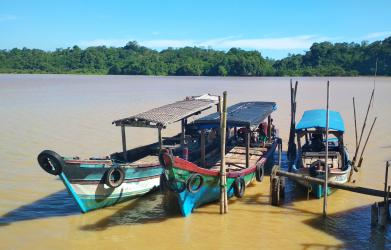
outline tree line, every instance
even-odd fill
[[[328,42],[314,43],[305,54],[291,54],[280,60],[275,60],[263,57],[259,51],[248,51],[237,48],[232,48],[227,51],[222,51],[197,47],[171,48],[160,51],[153,50],[140,45],[134,41],[128,43],[123,47],[113,47],[99,46],[82,49],[77,46],[70,48],[47,51],[38,49],[16,48],[9,50],[0,50],[0,73],[56,73],[129,75],[157,75],[204,76],[341,76],[374,75],[376,60],[378,65],[377,75],[391,76],[391,36],[381,41],[354,43],[332,43]]]

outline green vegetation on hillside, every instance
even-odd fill
[[[304,55],[291,55],[281,60],[274,60],[262,57],[261,53],[257,51],[247,51],[237,48],[233,48],[226,52],[217,50],[192,47],[174,49],[170,48],[160,51],[153,50],[139,45],[135,42],[129,42],[126,46],[117,48],[101,46],[81,49],[77,46],[65,49],[58,49],[54,51],[45,51],[37,49],[22,49],[0,50],[0,73],[65,73],[98,74],[154,75],[225,76],[334,76],[373,75],[376,61],[378,59],[378,75],[384,75],[391,76],[391,37],[384,40],[371,43],[364,42],[360,44],[354,43],[337,43],[333,44],[329,42],[314,43]]]

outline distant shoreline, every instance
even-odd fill
[[[391,76],[391,36],[382,41],[356,43],[332,43],[328,42],[314,43],[305,54],[288,55],[285,59],[277,60],[263,57],[261,52],[255,50],[249,51],[238,48],[232,48],[227,51],[223,51],[194,47],[170,48],[160,51],[138,45],[135,41],[129,42],[123,47],[113,47],[99,46],[82,49],[77,46],[70,48],[47,51],[36,49],[22,49],[0,50],[0,73],[59,74],[110,75],[142,75],[165,76],[236,76],[245,77],[268,76],[372,76],[376,73],[380,76]]]

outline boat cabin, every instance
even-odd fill
[[[305,111],[301,119],[296,127],[297,142],[299,155],[298,154],[299,167],[310,168],[314,168],[317,170],[324,171],[326,159],[326,110],[322,109],[312,110]],[[345,129],[343,120],[339,112],[333,111],[329,111],[329,126],[328,149],[329,149],[327,163],[329,167],[330,171],[340,171],[345,169],[347,158],[347,153],[344,146],[343,137]]]
[[[166,105],[122,119],[113,122],[114,125],[121,127],[122,143],[123,152],[118,152],[111,155],[112,160],[119,163],[131,163],[137,165],[146,165],[159,162],[158,155],[160,149],[170,147],[174,148],[183,147],[186,143],[186,137],[187,119],[211,108],[218,103],[218,98],[219,97],[207,94],[200,96],[186,97],[186,99],[170,104]],[[157,143],[155,143],[128,150],[127,149],[125,133],[125,127],[140,127],[157,129],[158,133]],[[162,137],[162,131],[169,125],[181,121],[181,133],[173,137],[167,138]]]
[[[247,168],[256,164],[257,160],[265,153],[275,134],[275,129],[272,122],[271,113],[277,109],[276,102],[241,102],[227,108],[227,145],[226,164],[230,167],[235,167],[239,169]],[[219,136],[214,135],[219,134],[220,122],[220,111],[198,119],[194,121],[194,125],[200,130],[201,136],[200,156],[199,165],[203,167],[208,167],[219,166],[219,155],[209,151],[205,152],[205,141]]]

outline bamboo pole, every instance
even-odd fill
[[[328,181],[328,186],[334,188],[345,190],[357,193],[384,198],[387,194],[382,190],[378,190],[359,186],[355,186],[351,184],[345,183],[344,184],[336,182],[330,181]],[[289,172],[281,170],[277,170],[276,173],[277,176],[284,176],[297,181],[304,181],[308,183],[312,183],[317,184],[324,185],[325,181],[324,179],[321,179],[303,175]]]
[[[359,168],[360,168],[363,160],[363,155],[366,148],[366,146],[370,137],[371,134],[374,126],[377,119],[377,118],[376,116],[372,124],[369,132],[367,137],[362,151],[360,157],[359,162],[357,166]]]
[[[228,212],[228,204],[227,189],[226,174],[225,155],[226,133],[226,127],[227,105],[227,93],[225,90],[223,93],[223,102],[220,113],[220,125],[221,125],[220,129],[221,151],[221,157],[220,178],[221,178],[220,183],[221,183],[220,188],[220,213],[223,214]]]
[[[371,105],[374,95],[374,91],[373,89],[370,99],[366,113],[366,114],[363,125],[360,136],[358,144],[356,148],[355,153],[353,159],[353,165],[355,165],[356,160],[359,149],[361,142],[364,130],[365,130],[366,123],[368,116],[368,115]]]
[[[127,160],[127,153],[126,142],[125,127],[126,126],[122,125],[121,128],[122,143],[123,151],[123,156],[126,163]]]
[[[326,146],[325,165],[325,178],[323,194],[324,195],[323,210],[323,215],[324,217],[327,216],[327,201],[328,181],[328,174],[329,170],[328,161],[328,144],[329,124],[329,81],[327,81],[327,96],[326,115]]]

